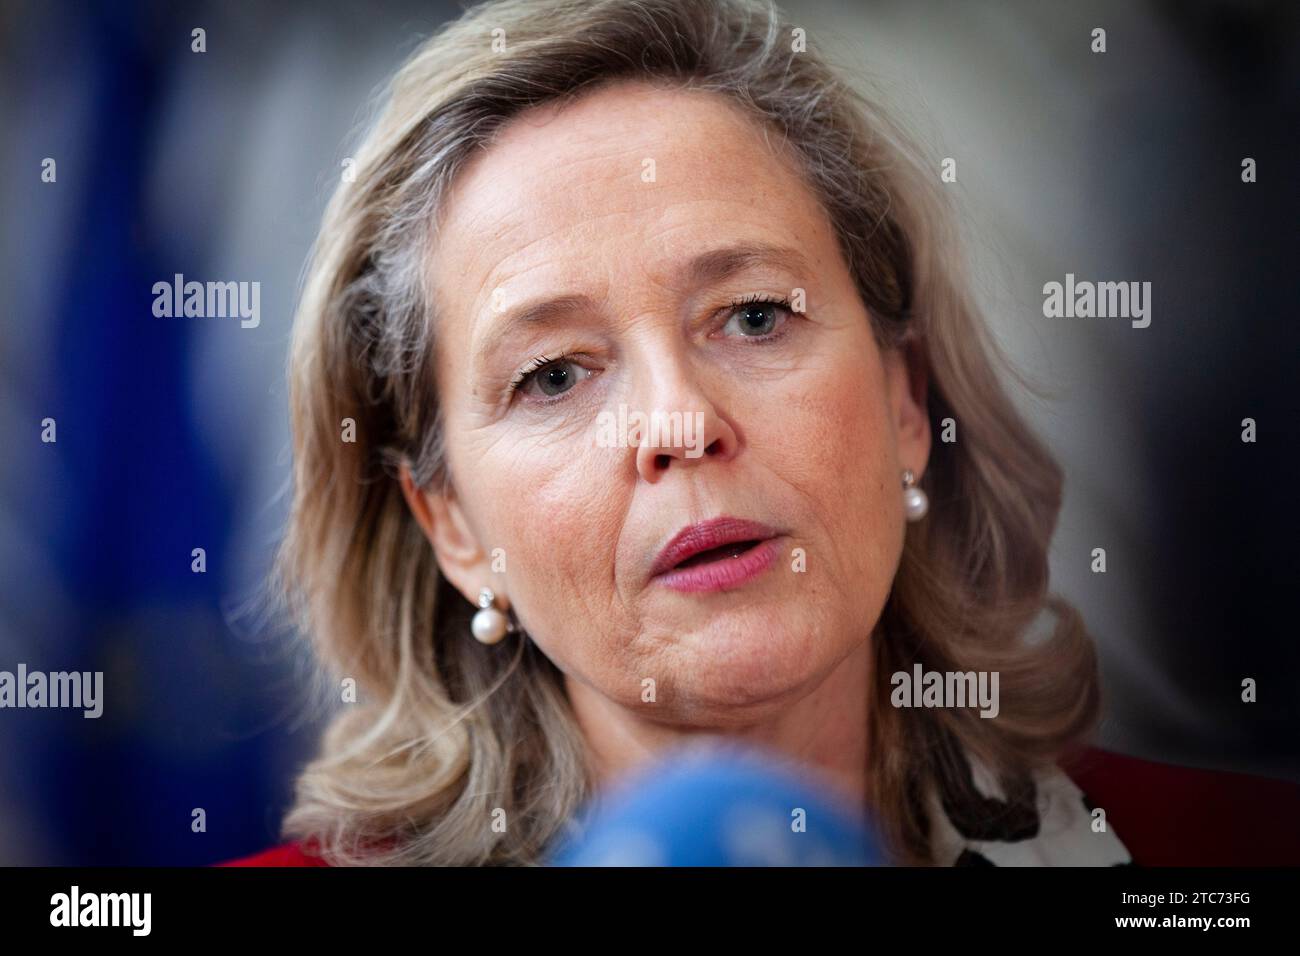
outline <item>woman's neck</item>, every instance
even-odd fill
[[[715,735],[771,749],[802,764],[819,775],[825,788],[857,808],[867,805],[867,738],[873,643],[865,639],[814,687],[793,689],[786,699],[764,703],[762,716],[742,724],[725,726],[692,723],[689,714],[665,712],[663,704],[642,704],[634,708],[615,702],[569,675],[564,676],[566,689],[585,741],[597,790],[673,748]],[[659,708],[651,719],[648,708]]]

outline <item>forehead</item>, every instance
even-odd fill
[[[580,282],[615,281],[618,272],[632,263],[652,275],[668,277],[674,263],[707,245],[729,239],[770,240],[809,246],[827,234],[824,213],[797,171],[791,148],[720,94],[620,83],[594,92],[566,105],[546,104],[514,118],[458,177],[440,218],[431,276],[436,296],[447,312],[474,317],[496,293],[497,301]]]

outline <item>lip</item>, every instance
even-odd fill
[[[675,590],[696,593],[734,588],[767,570],[774,565],[780,552],[774,540],[782,533],[759,522],[724,516],[686,527],[679,531],[658,554],[650,573],[653,580]],[[757,541],[755,545],[737,556],[724,557],[683,568],[676,567],[682,562],[705,551],[744,541]]]

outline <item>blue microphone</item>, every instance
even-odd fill
[[[867,815],[816,784],[794,764],[768,750],[723,740],[678,748],[610,785],[607,791],[588,802],[571,823],[571,831],[547,857],[547,865],[574,867],[603,866],[803,867],[887,865]]]

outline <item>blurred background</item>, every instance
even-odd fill
[[[297,285],[324,204],[384,82],[413,48],[461,8],[445,2],[41,2],[0,5],[0,669],[104,671],[104,716],[91,720],[77,710],[0,710],[0,864],[206,864],[274,844],[296,769],[314,748],[322,716],[309,706],[304,662],[289,634],[257,612],[257,600],[286,511],[289,456],[284,361]],[[1298,583],[1296,483],[1300,193],[1295,162],[1300,115],[1300,4],[1288,2],[871,2],[787,0],[785,11],[851,77],[882,91],[936,159],[956,159],[955,198],[979,285],[1000,344],[1051,397],[1020,400],[1067,470],[1066,500],[1052,554],[1055,587],[1082,609],[1100,649],[1106,698],[1101,745],[1135,756],[1300,780],[1300,655],[1292,597]],[[1044,319],[1042,285],[1070,272],[1080,279],[1152,282],[1152,325],[1136,330],[1124,319]],[[173,277],[260,282],[261,320],[154,317],[152,285]],[[1242,678],[1258,680],[1258,703],[1241,703]],[[1107,549],[1107,574],[1090,572],[1092,548]],[[1258,182],[1241,182],[1242,158],[1257,160]],[[1240,441],[1244,417],[1258,421],[1257,443]],[[56,419],[57,443],[41,442],[42,419]],[[1106,29],[1107,52],[1090,51],[1093,28]],[[206,549],[206,573],[190,570],[195,547]],[[206,53],[191,51],[193,28],[206,31]],[[206,832],[192,832],[193,809],[206,811]],[[56,160],[56,181],[42,181],[44,159]]]

